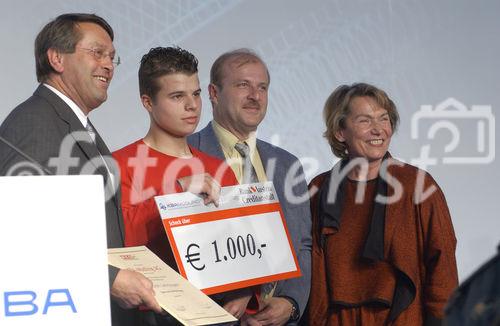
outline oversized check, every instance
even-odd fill
[[[212,204],[204,205],[203,198],[190,192],[159,196],[155,198],[180,273],[205,293],[212,294],[289,278],[298,277],[301,273],[282,211],[272,182],[266,182],[222,188],[218,207]]]
[[[108,249],[108,260],[109,264],[122,269],[131,269],[141,273],[151,280],[153,284],[155,292],[155,297],[162,308],[164,309],[184,325],[202,325],[217,324],[237,321],[235,318],[218,305],[211,299],[183,278],[146,247],[144,246],[134,247]]]

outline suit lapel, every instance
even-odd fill
[[[269,145],[258,139],[257,138],[256,146],[260,157],[268,180],[274,183],[278,180],[284,180],[285,176],[285,172],[278,168],[278,158],[271,149]],[[279,187],[279,185],[275,185],[275,187]]]
[[[268,179],[268,180],[272,181],[269,176],[267,170],[268,172],[269,157],[269,153],[267,152],[259,139],[257,139],[256,146],[258,152],[261,159],[264,170]]]
[[[286,176],[287,170],[288,169],[280,168],[279,163],[280,165],[279,158],[276,153],[270,145],[258,139],[257,138],[256,146],[264,168],[266,175],[268,181],[272,181],[279,198],[281,204],[283,209],[286,210],[288,206],[287,201],[283,198],[284,190],[283,188]]]
[[[210,122],[206,127],[199,132],[199,147],[200,151],[205,152],[220,159],[221,160],[225,161],[226,159],[223,152],[217,137]]]

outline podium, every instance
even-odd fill
[[[78,325],[111,325],[109,294],[105,208],[105,200],[102,176],[40,176],[0,177],[0,326],[23,325],[39,326]]]

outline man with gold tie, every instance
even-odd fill
[[[254,52],[248,49],[239,49],[220,55],[212,65],[208,90],[213,110],[213,120],[203,129],[188,138],[190,145],[209,154],[226,160],[233,170],[240,183],[248,183],[273,181],[285,218],[302,273],[301,277],[262,285],[261,289],[262,295],[259,310],[255,315],[245,315],[242,319],[242,325],[280,325],[297,323],[306,306],[309,294],[310,282],[311,224],[307,186],[301,164],[296,157],[285,150],[256,138],[257,128],[264,118],[267,110],[270,76],[264,61]]]

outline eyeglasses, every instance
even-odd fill
[[[121,61],[120,57],[111,52],[106,52],[102,49],[96,48],[90,48],[76,47],[76,48],[84,50],[92,54],[94,58],[98,61],[101,61],[108,57],[110,58],[114,67],[120,65]]]

